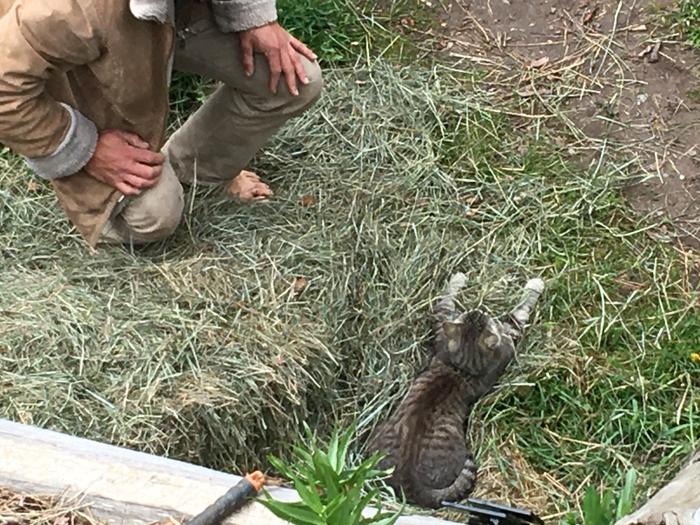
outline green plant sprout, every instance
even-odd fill
[[[293,460],[288,464],[274,456],[269,457],[270,463],[282,476],[291,481],[300,498],[298,502],[282,502],[274,500],[266,490],[260,502],[278,517],[294,525],[393,525],[402,513],[403,506],[395,512],[383,512],[377,484],[390,473],[376,468],[382,456],[374,455],[354,467],[348,463],[349,448],[354,429],[334,432],[327,446],[323,447],[307,428],[308,445],[303,446],[297,445],[293,447]],[[377,512],[368,517],[362,514],[367,505],[373,505]]]
[[[631,513],[635,499],[635,487],[637,479],[637,475],[636,471],[632,469],[627,472],[623,486],[618,496],[617,505],[615,506],[611,490],[605,490],[600,493],[591,485],[587,489],[582,504],[582,522],[577,519],[572,513],[568,515],[565,522],[566,525],[576,525],[581,522],[584,525],[612,525],[623,517]]]

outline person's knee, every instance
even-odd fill
[[[148,243],[163,240],[174,233],[181,222],[184,210],[184,194],[183,187],[174,175],[170,166],[166,165],[159,182],[156,186],[139,197],[128,207],[124,214],[132,242],[139,243]]]
[[[292,95],[286,85],[286,80],[284,76],[280,79],[280,85],[276,95],[272,95],[271,103],[289,114],[296,115],[303,112],[314,104],[319,99],[323,86],[323,77],[321,69],[317,62],[312,62],[303,57],[300,57],[308,81],[305,85],[297,78],[297,83],[298,95]]]
[[[319,62],[311,62],[304,59],[304,67],[309,83],[305,85],[301,85],[298,96],[300,104],[304,109],[313,105],[321,95],[324,83],[322,71],[318,63]]]
[[[271,92],[269,88],[270,71],[269,65],[264,57],[256,55],[255,76],[249,80],[248,90],[241,90],[232,84],[226,84],[224,89],[217,91],[212,97],[227,97],[238,111],[241,107],[245,110],[270,114],[281,113],[288,117],[298,115],[310,107],[319,99],[324,83],[321,68],[317,62],[312,62],[302,56],[299,57],[309,83],[304,84],[296,77],[298,95],[293,95],[288,88],[286,76],[282,75],[275,93]],[[240,106],[243,99],[244,104]]]
[[[170,202],[160,207],[150,218],[149,224],[138,234],[144,242],[153,242],[165,239],[173,234],[177,229],[181,223],[184,209],[184,201],[181,195],[180,198],[174,199]],[[182,187],[179,192],[182,193]]]

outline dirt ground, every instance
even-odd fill
[[[637,177],[624,192],[631,205],[643,215],[651,214],[658,224],[648,233],[664,240],[678,240],[682,247],[700,250],[700,60],[700,52],[683,46],[680,36],[659,22],[661,14],[672,2],[591,0],[457,0],[445,8],[447,15],[443,25],[448,35],[444,48],[455,58],[481,65],[492,71],[484,80],[508,89],[524,103],[535,97],[582,133],[582,139],[596,146],[586,148],[592,157],[605,153],[607,157],[635,159],[628,167]]]

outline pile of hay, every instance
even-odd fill
[[[549,510],[565,507],[563,491],[543,476],[549,472],[566,491],[581,481],[585,461],[573,468],[558,458],[543,466],[526,441],[541,439],[542,434],[521,435],[519,431],[532,417],[541,422],[547,410],[533,386],[545,370],[557,370],[563,381],[590,364],[586,353],[600,350],[613,326],[605,321],[619,312],[623,323],[638,302],[658,299],[656,284],[672,274],[673,268],[650,264],[656,256],[645,236],[626,219],[614,190],[624,172],[568,164],[528,121],[516,128],[515,121],[489,105],[489,93],[472,91],[448,70],[407,72],[379,62],[371,69],[328,72],[325,96],[314,111],[288,125],[256,162],[256,168],[272,183],[277,196],[269,203],[240,207],[208,189],[188,189],[186,222],[171,241],[144,249],[103,248],[93,257],[69,229],[48,188],[33,185],[18,158],[5,154],[0,174],[0,416],[231,471],[264,467],[267,453],[284,454],[305,421],[320,432],[357,421],[362,439],[405,391],[416,370],[427,361],[431,304],[452,272],[464,271],[470,280],[462,302],[500,312],[514,304],[526,279],[540,274],[549,281],[548,293],[511,376],[514,385],[482,406],[473,434],[485,465],[484,484],[517,502],[528,499]],[[633,279],[644,285],[625,306],[604,304],[600,323],[601,288],[615,299],[614,279],[637,261]],[[686,314],[665,303],[663,321],[644,326],[647,344]],[[528,478],[512,489],[509,456],[523,467],[518,474]],[[604,244],[616,243],[625,260],[604,260]],[[616,465],[637,453],[634,447],[600,460]],[[682,384],[664,393],[672,404],[681,398]],[[666,298],[681,291],[669,277]],[[527,408],[529,394],[536,395],[531,411]]]

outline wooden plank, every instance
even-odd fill
[[[97,517],[111,525],[146,525],[170,516],[179,519],[190,517],[200,512],[239,481],[241,477],[186,463],[36,428],[0,419],[0,486],[44,494],[65,494],[71,497],[80,497],[85,504],[90,506]],[[285,524],[258,503],[253,503],[227,521],[228,525],[280,525]],[[399,525],[445,525],[451,522],[420,516],[406,516],[399,520]],[[269,489],[274,498],[284,501],[298,501],[296,491],[273,487]]]
[[[647,503],[634,513],[620,520],[616,525],[700,525],[700,450],[698,450],[687,464],[672,481],[656,493]]]

